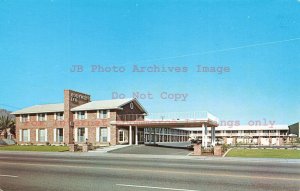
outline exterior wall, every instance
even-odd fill
[[[65,123],[62,121],[54,120],[54,113],[47,113],[47,120],[45,121],[37,121],[36,116],[36,114],[30,114],[29,121],[25,122],[21,122],[20,119],[20,115],[16,115],[16,140],[18,144],[46,144],[47,142],[51,144],[54,144],[53,130],[55,128],[64,128]],[[36,129],[43,129],[47,130],[47,141],[44,142],[36,141]],[[22,140],[20,142],[19,135],[20,137],[19,130],[29,129],[30,131],[30,141],[26,142]]]
[[[131,102],[123,106],[121,110],[110,110],[109,113],[109,118],[103,119],[101,119],[97,118],[97,110],[89,111],[87,111],[87,118],[85,119],[75,119],[74,117],[74,127],[73,132],[74,136],[78,136],[76,134],[78,128],[87,128],[88,142],[93,144],[94,145],[103,145],[107,144],[112,145],[128,143],[129,142],[125,142],[119,143],[119,133],[118,135],[119,130],[124,130],[125,132],[125,136],[129,137],[128,132],[128,127],[118,127],[114,125],[111,125],[111,122],[118,120],[117,115],[121,116],[138,114],[139,115],[145,113],[133,102],[134,106],[132,110],[130,107]],[[97,141],[96,135],[97,137],[96,129],[99,127],[105,127],[109,128],[109,139],[108,143]],[[133,127],[133,131],[134,133],[134,129]],[[134,139],[133,137],[133,141],[134,143]],[[75,143],[79,143],[78,141]],[[74,115],[75,111],[73,114]]]
[[[64,111],[60,111],[64,113],[64,119],[60,121],[54,119],[54,113],[46,113],[47,117],[46,121],[37,121],[36,117],[37,113],[29,114],[29,121],[25,122],[20,121],[20,115],[16,115],[16,139],[18,144],[57,144],[59,143],[54,133],[54,129],[61,128],[63,129],[63,144],[69,144],[75,142],[75,133],[76,129],[82,127],[87,128],[88,142],[95,145],[108,144],[106,143],[102,143],[96,139],[97,134],[96,129],[100,127],[107,127],[109,131],[108,136],[109,134],[108,142],[110,145],[114,145],[118,144],[118,130],[123,129],[128,130],[128,127],[118,127],[114,125],[111,125],[111,122],[117,120],[117,115],[125,115],[140,114],[144,113],[137,104],[133,100],[134,107],[132,110],[129,103],[123,106],[121,110],[110,110],[109,114],[109,118],[105,119],[98,119],[97,110],[91,111],[87,111],[87,119],[81,120],[75,118],[75,112],[72,112],[71,109],[80,105],[90,102],[90,95],[85,94],[78,92],[70,90],[64,90]],[[20,130],[24,130],[26,129],[30,130],[30,140],[26,141],[22,140],[20,142]],[[38,132],[36,132],[41,129],[45,129],[47,137],[45,142],[37,141]],[[128,133],[125,135],[128,136]]]
[[[130,121],[131,120],[144,120],[144,116],[142,114],[144,113],[134,101],[132,101],[122,106],[122,110],[116,110],[116,120],[121,120],[121,119],[126,121],[126,120]],[[116,144],[127,144],[129,140],[129,127],[116,127],[114,133],[111,137],[112,138],[116,140]],[[119,130],[124,130],[125,132],[125,137],[128,137],[128,141],[122,142],[122,143],[118,141],[119,139]],[[135,142],[134,131],[135,133],[135,129],[133,126],[132,128],[132,139],[133,143]],[[130,108],[130,104],[133,103],[134,105],[133,109]],[[140,137],[139,140],[141,140]]]
[[[116,120],[116,111],[114,110],[110,110],[109,113],[109,118],[102,119],[98,118],[97,117],[97,112],[98,111],[95,110],[91,111],[87,111],[87,118],[85,119],[74,119],[74,128],[73,130],[74,136],[78,136],[75,133],[75,129],[82,128],[87,128],[88,130],[87,134],[88,136],[88,142],[93,144],[94,145],[99,145],[106,144],[115,145],[117,144],[116,137],[116,126],[110,124],[111,122]],[[109,128],[110,132],[109,131],[110,138],[108,142],[109,143],[100,143],[102,142],[96,140],[96,128],[98,128],[99,127],[105,127]],[[79,143],[78,140],[77,143]]]
[[[126,120],[124,121],[136,120],[137,117],[141,120],[145,119],[143,118],[145,117],[141,114],[145,113],[141,110],[140,109],[135,102],[131,102],[129,103],[128,103],[122,107],[122,110],[117,110],[117,120]],[[133,103],[134,105],[133,109],[130,108],[130,103]]]
[[[287,137],[287,130],[237,130],[231,129],[233,130],[216,130],[215,137],[216,135],[216,140],[223,140],[222,144],[223,143],[230,144],[248,144],[269,145],[279,145],[283,144],[283,140],[282,139]],[[191,136],[195,136],[200,138],[201,140],[202,136],[202,132],[201,130],[199,131],[191,131]],[[211,131],[209,131],[208,141],[210,142],[211,140]]]
[[[81,105],[90,101],[90,96],[86,94],[81,93],[70,90],[64,90],[64,111],[60,111],[64,113],[64,120],[54,120],[54,113],[46,113],[47,117],[47,121],[37,121],[36,113],[32,114],[29,114],[29,121],[25,122],[20,121],[20,115],[16,115],[16,138],[17,144],[59,144],[59,141],[54,142],[54,132],[53,132],[55,128],[63,128],[64,142],[61,144],[69,144],[73,142],[73,131],[69,130],[74,128],[72,126],[73,119],[73,115],[70,110],[75,107]],[[47,130],[47,140],[44,142],[36,141],[36,129],[43,129]],[[25,129],[30,129],[30,139],[28,142],[20,141],[20,131]],[[87,99],[81,99],[80,100],[80,96],[83,96]],[[79,98],[75,98],[78,97],[79,95]]]

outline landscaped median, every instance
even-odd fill
[[[226,154],[226,157],[235,157],[254,158],[276,158],[295,159],[300,159],[300,150],[290,149],[249,149],[239,148],[235,148],[231,150]]]
[[[9,146],[0,146],[0,151],[29,151],[46,152],[62,152],[67,151],[69,150],[68,146],[37,146],[31,145],[27,146],[15,145],[11,145]]]

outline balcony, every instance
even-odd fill
[[[116,117],[116,121],[111,123],[113,124],[120,125],[136,125],[143,126],[141,125],[152,127],[161,125],[161,127],[165,127],[166,125],[180,127],[180,125],[183,127],[189,126],[190,127],[200,127],[204,124],[215,127],[218,126],[219,119],[210,113],[208,112],[202,111],[198,111],[200,112],[179,112],[157,113],[149,113],[148,115],[142,114],[129,114],[117,115]]]

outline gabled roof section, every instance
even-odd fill
[[[64,110],[64,103],[60,103],[58,104],[49,104],[37,105],[29,107],[13,112],[12,114],[16,115],[17,114],[24,114],[41,113],[46,113],[59,112],[63,112]]]
[[[134,102],[135,102],[138,107],[143,111],[146,113],[147,113],[146,111],[140,103],[134,98],[129,98],[125,99],[118,99],[106,100],[92,101],[88,103],[78,106],[70,110],[73,111],[79,111],[96,110],[115,109],[122,109],[122,105],[123,106],[133,101]]]

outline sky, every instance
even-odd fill
[[[63,102],[63,89],[70,89],[87,93],[95,100],[129,97],[140,95],[139,100],[149,113],[168,112],[208,111],[225,121],[239,121],[243,124],[253,120],[274,121],[278,124],[290,124],[300,121],[300,109],[299,105],[300,91],[300,1],[294,0],[253,0],[236,1],[156,0],[118,0],[114,1],[78,0],[74,1],[62,0],[28,0],[24,1],[10,0],[0,0],[0,81],[1,85],[0,96],[0,107],[12,111],[33,105]],[[203,72],[198,68],[208,67],[210,72]],[[154,65],[158,71],[153,72]],[[143,68],[145,72],[137,72]],[[74,65],[80,67],[74,70]]]

